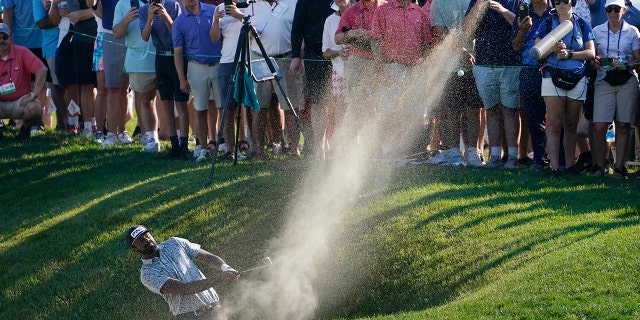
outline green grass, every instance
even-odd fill
[[[640,319],[639,214],[638,182],[580,176],[550,180],[547,173],[420,166],[393,170],[389,183],[365,188],[330,242],[330,255],[314,284],[320,301],[315,318],[356,319]],[[281,236],[293,200],[297,198],[311,161],[278,158],[259,162],[217,163],[214,186],[206,186],[210,164],[163,160],[158,155],[141,153],[138,146],[121,146],[105,149],[91,143],[47,132],[24,146],[7,137],[0,141],[0,291],[0,319],[171,319],[165,301],[139,284],[140,259],[125,246],[122,232],[137,222],[154,228],[157,240],[179,235],[201,244],[237,268],[254,266],[268,250],[268,241]],[[219,288],[224,298],[237,295],[233,286]],[[216,271],[203,268],[206,275]]]

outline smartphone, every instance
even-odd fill
[[[139,7],[139,0],[130,0],[130,2],[131,8],[138,9]]]
[[[224,2],[225,6],[229,5],[233,5],[233,1],[231,0],[224,0]]]
[[[601,67],[606,66],[611,66],[613,59],[608,57],[603,57],[599,59],[599,64]]]
[[[521,19],[525,18],[525,17],[529,16],[529,6],[525,4],[521,4],[518,8],[518,18]]]

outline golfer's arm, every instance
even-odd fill
[[[179,294],[184,295],[195,294],[207,290],[217,284],[221,282],[217,277],[213,277],[215,278],[210,278],[186,283],[174,278],[169,278],[164,284],[160,290],[160,293],[165,294]]]
[[[206,264],[207,265],[213,268],[219,268],[224,264],[225,264],[224,260],[217,256],[205,250],[202,249],[201,248],[195,258],[196,260]]]

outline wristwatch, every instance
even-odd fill
[[[567,59],[572,59],[573,54],[573,50],[569,50],[568,52]]]
[[[32,92],[30,92],[29,95],[32,101],[33,100],[38,96]]]

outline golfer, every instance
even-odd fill
[[[228,265],[219,257],[200,248],[199,244],[192,243],[183,238],[173,237],[159,244],[154,239],[150,230],[141,225],[136,225],[128,229],[125,240],[132,250],[142,256],[142,264],[140,277],[143,284],[151,291],[161,295],[168,304],[171,312],[178,319],[213,319],[218,320],[227,319],[220,305],[218,295],[212,287],[217,284],[226,281],[234,281],[238,279],[239,273]],[[206,278],[193,261],[195,260],[216,268],[220,268],[223,272],[212,278]]]

